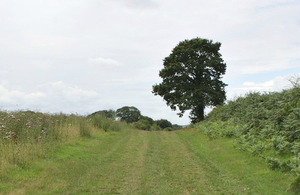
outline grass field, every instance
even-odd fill
[[[288,194],[287,190],[294,177],[277,171],[270,171],[259,158],[234,149],[229,139],[223,138],[212,140],[194,130],[186,130],[169,132],[163,131],[154,131],[124,130],[119,132],[102,132],[93,137],[83,138],[73,143],[57,149],[45,158],[41,158],[24,167],[15,167],[5,178],[1,177],[0,188],[0,194],[130,194],[257,194],[283,195]]]

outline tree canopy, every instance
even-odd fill
[[[219,104],[223,104],[226,99],[225,88],[226,84],[221,81],[222,77],[226,71],[226,66],[219,52],[221,43],[210,40],[198,38],[187,40],[180,42],[172,51],[170,55],[163,60],[164,69],[160,70],[159,75],[163,80],[160,84],[153,85],[153,91],[154,95],[160,95],[166,102],[169,107],[173,110],[179,109],[180,111],[179,116],[182,117],[185,111],[190,110],[190,118],[193,123],[200,121],[204,119],[204,108],[207,106],[215,106]]]
[[[128,123],[137,122],[141,117],[141,112],[135,107],[124,106],[124,107],[117,109],[116,114],[116,116],[120,118],[122,120],[127,122]]]
[[[161,120],[156,120],[155,123],[163,129],[167,128],[168,127],[172,128],[172,123],[169,121],[165,119],[159,119]]]
[[[109,110],[102,110],[92,113],[91,116],[97,115],[101,115],[106,117],[107,118],[113,118],[113,120],[116,116],[116,111],[115,111],[111,109]]]
[[[151,117],[145,116],[142,115],[140,119],[143,119],[148,121],[150,125],[153,125],[154,121]]]

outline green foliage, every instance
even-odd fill
[[[140,119],[140,120],[134,123],[134,127],[141,130],[150,130],[151,125],[150,125],[149,121],[144,119]]]
[[[239,97],[234,100],[230,101],[223,105],[216,106],[212,112],[210,112],[203,122],[197,124],[196,129],[205,135],[211,140],[220,137],[229,137],[234,138],[233,142],[236,149],[248,152],[255,156],[259,156],[271,170],[277,170],[288,173],[292,173],[298,177],[291,186],[290,191],[296,192],[300,192],[300,184],[299,180],[300,170],[300,95],[300,79],[294,79],[293,83],[293,88],[284,90],[281,92],[264,92],[266,93],[251,92],[245,95],[245,97]]]
[[[182,126],[176,124],[172,124],[172,129],[175,130],[179,130],[183,128]]]
[[[53,115],[47,114],[43,114],[38,112],[26,111],[21,111],[17,112],[0,112],[0,143],[6,143],[13,142],[16,144],[21,144],[44,141],[45,142],[60,141],[61,137],[60,127],[66,124],[70,124],[74,122],[74,116],[69,116],[62,114],[57,114]]]
[[[140,117],[140,119],[147,120],[151,126],[152,125],[154,124],[154,120],[150,117],[141,115],[143,116]]]
[[[79,119],[80,129],[80,136],[83,137],[90,137],[91,135],[91,126],[89,126],[89,121],[85,118],[81,118]]]
[[[94,116],[89,116],[91,119],[93,123],[93,125],[97,127],[98,128],[100,128],[107,132],[109,130],[110,124],[111,122],[107,120],[105,116],[103,115],[92,115]]]
[[[161,120],[156,120],[155,123],[156,124],[162,129],[164,129],[170,127],[172,128],[172,123],[169,121],[165,119],[159,119]]]
[[[107,118],[103,115],[99,115],[97,114],[95,115],[90,115],[88,118],[92,121],[93,125],[105,131],[105,132],[110,131],[119,131],[124,128],[125,128],[126,125],[123,124],[123,122],[117,121],[111,118]]]
[[[182,127],[178,125],[174,125],[174,127],[171,122],[165,119],[155,120],[157,121],[150,120],[148,120],[152,118],[143,116],[140,120],[134,123],[133,124],[135,128],[142,130],[159,131],[163,130],[164,131],[169,131],[178,130],[182,128]],[[151,121],[153,122],[151,126]]]
[[[141,114],[139,110],[135,107],[124,106],[124,107],[117,109],[116,114],[116,116],[120,118],[122,121],[126,121],[127,123],[131,123],[136,122],[141,118]]]
[[[150,131],[158,131],[162,130],[161,127],[154,123],[150,128]]]
[[[291,152],[295,154],[296,155],[298,155],[300,152],[300,142],[296,142],[292,145],[291,150]]]
[[[101,110],[93,113],[88,116],[90,116],[101,115],[107,117],[105,118],[110,118],[115,119],[116,117],[116,111],[115,111],[111,109],[109,110]]]
[[[57,147],[64,143],[70,143],[77,139],[84,137],[90,136],[93,128],[88,120],[84,117],[75,115],[55,114],[44,114],[39,112],[25,111],[19,111],[15,112],[0,112],[0,163],[0,181],[2,176],[7,174],[6,170],[13,167],[18,167],[22,168],[26,167],[34,160],[38,158],[45,158],[47,152],[52,151]]]
[[[28,168],[36,160],[42,158],[44,159],[52,155],[59,148],[65,145],[71,145],[78,144],[82,138],[86,139],[94,135],[103,135],[102,130],[107,131],[120,131],[129,127],[125,122],[116,121],[110,118],[106,118],[104,115],[98,114],[88,116],[88,117],[71,114],[72,115],[61,114],[47,114],[29,111],[7,112],[0,111],[0,182],[10,174],[10,170]],[[112,132],[108,133],[104,135],[111,135]]]
[[[172,131],[174,129],[171,127],[167,127],[162,130],[164,131]]]
[[[204,108],[207,106],[215,106],[223,103],[226,98],[225,93],[225,88],[226,84],[221,81],[222,75],[224,75],[226,70],[226,66],[219,52],[221,44],[218,42],[214,43],[210,40],[198,38],[187,40],[181,42],[173,49],[171,54],[164,59],[164,68],[159,72],[159,76],[163,79],[162,83],[154,85],[152,93],[155,95],[160,95],[166,102],[169,107],[173,110],[179,109],[180,111],[179,115],[181,118],[186,110],[191,110],[190,117],[193,123],[204,119]]]
[[[275,170],[280,168],[280,163],[278,159],[276,158],[268,157],[266,160],[267,165],[270,169]]]
[[[115,122],[110,123],[110,125],[109,130],[112,131],[121,131],[123,129],[129,128],[128,127],[127,123],[123,122],[113,121]]]
[[[289,146],[290,144],[287,140],[286,142],[286,138],[283,136],[274,136],[271,140],[273,145],[273,149],[278,153],[281,154],[285,151],[289,151]]]

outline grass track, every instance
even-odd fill
[[[285,194],[289,184],[293,178],[278,172],[270,171],[256,158],[235,150],[226,139],[209,141],[206,137],[198,134],[194,131],[158,132],[153,132],[129,130],[109,135],[103,135],[81,141],[72,146],[66,147],[56,152],[52,158],[38,161],[26,169],[17,169],[5,180],[0,185],[0,194],[37,194],[163,194],[203,194],[207,195],[214,194]]]

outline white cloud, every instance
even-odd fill
[[[252,86],[256,84],[253,82],[244,82],[243,85],[246,86]]]
[[[228,87],[227,92],[227,96],[229,100],[236,97],[237,96],[242,96],[251,91],[252,92],[275,92],[273,91],[279,92],[285,89],[291,88],[292,86],[289,80],[295,75],[289,74],[288,75],[282,76],[277,77],[271,80],[263,82],[264,83],[246,82],[245,82],[240,86],[232,88]],[[297,76],[300,77],[300,75]]]
[[[40,85],[35,89],[38,92],[28,92],[16,90],[10,90],[0,85],[0,97],[1,107],[7,109],[11,109],[15,110],[20,109],[36,109],[45,111],[56,112],[64,111],[68,112],[73,111],[82,111],[94,104],[100,99],[100,95],[96,92],[82,89],[77,86],[67,84],[61,81],[54,82]],[[79,108],[75,110],[76,106]]]
[[[100,57],[96,58],[90,58],[89,57],[88,62],[94,64],[98,64],[108,66],[122,66],[124,65],[120,62],[116,60],[114,60],[110,58],[105,58]]]
[[[44,34],[28,33],[26,33],[25,35],[28,39],[29,43],[27,44],[32,47],[51,47],[55,46],[58,47],[62,47],[66,44],[70,43],[73,40],[69,37],[56,36]]]
[[[121,2],[124,2],[126,6],[134,8],[154,8],[158,7],[158,3],[154,2],[156,1],[148,0],[121,0]]]
[[[56,82],[52,82],[42,85],[38,86],[38,90],[42,91],[47,94],[46,97],[51,100],[52,96],[56,99],[61,102],[67,102],[70,104],[82,104],[88,102],[92,102],[100,98],[100,95],[96,92],[82,89],[75,85],[71,85],[63,82],[62,81],[58,81]]]

